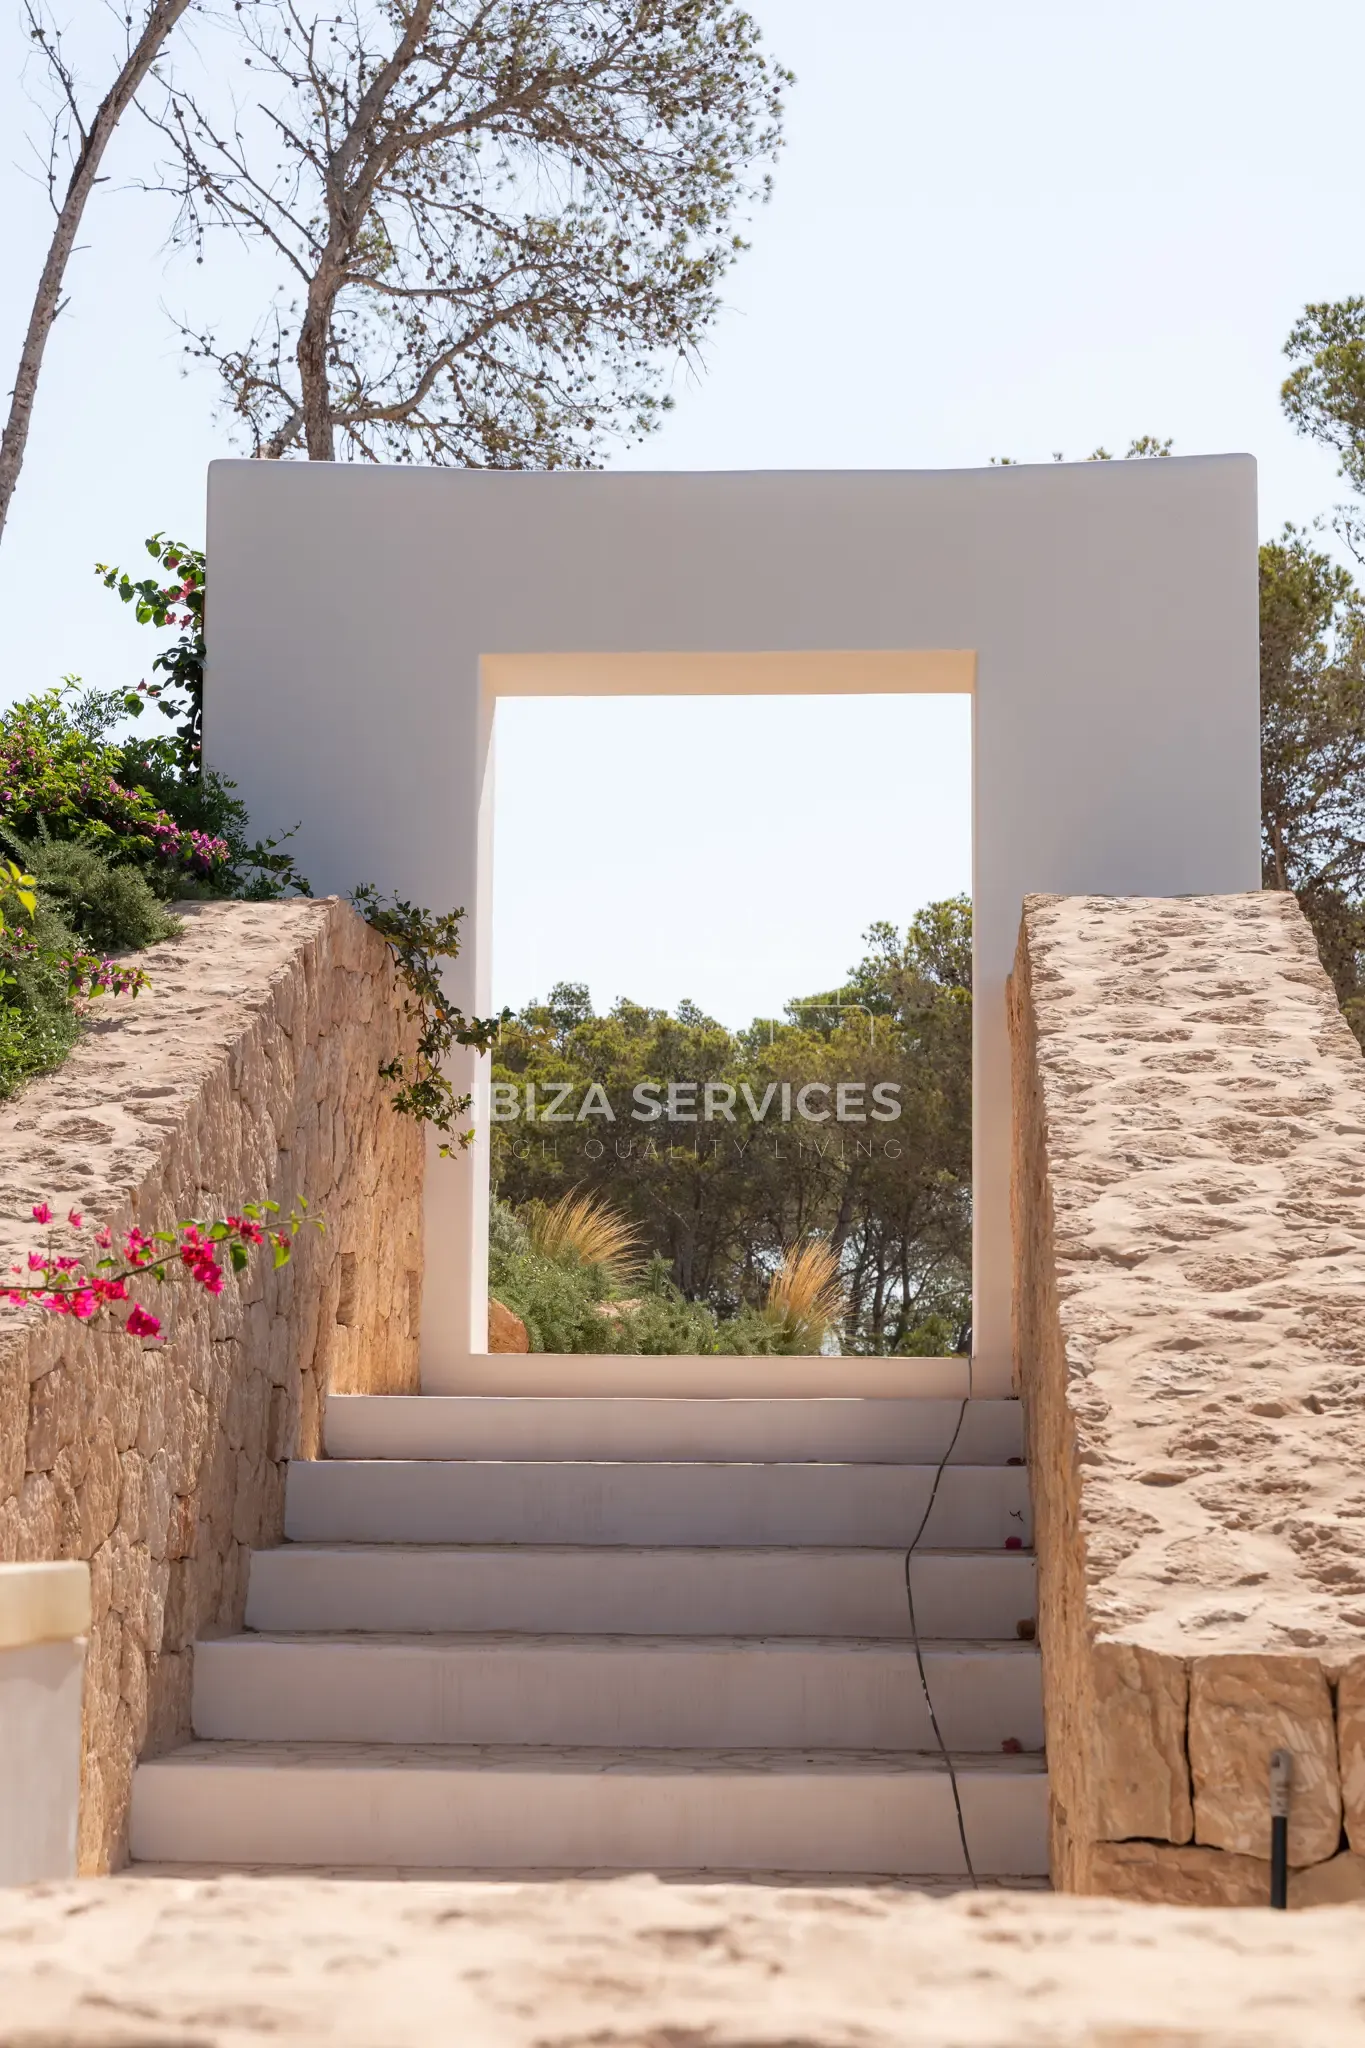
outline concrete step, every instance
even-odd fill
[[[931,1875],[964,1873],[950,1780],[939,1758],[905,1755],[762,1751],[697,1752],[490,1748],[360,1748],[314,1744],[197,1743],[138,1766],[133,1789],[130,1850],[137,1861],[300,1866],[370,1865],[497,1870],[771,1871]],[[1047,1873],[1047,1781],[1037,1757],[960,1757],[955,1762],[968,1843],[978,1876],[1038,1876]]]
[[[804,1355],[772,1357],[482,1353],[444,1362],[440,1384],[421,1399],[441,1396],[726,1397],[924,1397],[962,1400],[972,1393],[972,1369],[966,1357],[924,1358]]]
[[[510,1543],[612,1545],[790,1545],[892,1547],[913,1540],[934,1486],[937,1468],[894,1464],[394,1461],[295,1461],[288,1470],[285,1534],[299,1542]],[[1031,1542],[1028,1476],[1024,1467],[955,1465],[945,1468],[921,1542],[936,1548],[1002,1548],[1010,1538]]]
[[[326,1407],[326,1448],[332,1459],[532,1460],[936,1463],[957,1435],[951,1459],[957,1464],[1004,1464],[1023,1455],[1021,1412],[1018,1401],[917,1398],[853,1398],[838,1396],[775,1398],[400,1396],[332,1395]]]
[[[199,1643],[194,1662],[193,1729],[207,1739],[398,1743],[510,1744],[672,1748],[743,1747],[931,1750],[935,1741],[911,1645],[864,1639],[571,1636],[555,1635],[244,1635]],[[934,1643],[923,1648],[926,1675],[943,1739],[950,1748],[992,1753],[1008,1740],[1031,1752],[1043,1748],[1040,1663],[1032,1644]]]
[[[285,1544],[252,1555],[246,1616],[248,1629],[280,1632],[385,1630],[407,1632],[511,1631],[604,1634],[906,1637],[909,1633],[903,1551],[882,1549],[338,1545]],[[1035,1616],[1035,1566],[1030,1551],[917,1551],[910,1562],[920,1637],[1017,1640],[1019,1622]]]

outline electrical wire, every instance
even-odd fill
[[[955,1764],[941,1731],[928,1682],[915,1608],[911,1579],[911,1560],[928,1524],[944,1472],[957,1443],[965,1417],[971,1386],[969,1365],[968,1394],[962,1399],[957,1420],[948,1443],[938,1463],[926,1505],[915,1533],[904,1554],[904,1575],[909,1624],[919,1678],[934,1737],[949,1779],[966,1873],[973,1889],[980,1888],[968,1842],[959,1784]]]

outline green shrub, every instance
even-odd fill
[[[524,1321],[533,1352],[598,1352],[611,1350],[611,1323],[599,1312],[606,1290],[600,1269],[584,1264],[571,1254],[550,1257],[536,1250],[527,1228],[506,1205],[494,1202],[490,1216],[489,1292]]]
[[[70,979],[63,960],[75,947],[72,935],[56,912],[40,903],[35,913],[25,916],[19,926],[12,916],[3,941],[3,964],[0,968],[0,1100],[11,1096],[26,1079],[59,1066],[79,1036],[79,1023],[71,997]]]
[[[703,1303],[689,1301],[671,1281],[668,1262],[658,1256],[649,1264],[638,1298],[621,1305],[616,1316],[611,1350],[638,1355],[709,1355],[718,1348],[716,1315]]]
[[[173,896],[187,880],[212,881],[228,860],[230,850],[220,837],[178,823],[145,786],[124,783],[124,751],[100,736],[98,710],[91,711],[88,692],[86,723],[77,725],[68,704],[69,688],[52,690],[10,706],[0,720],[0,826],[24,840],[76,840],[105,852],[115,864],[139,867],[158,895]]]
[[[103,952],[140,949],[176,935],[182,923],[168,913],[139,868],[116,865],[109,855],[81,841],[46,841],[33,845],[16,843],[16,850],[38,883],[40,899],[56,910],[69,930]]]

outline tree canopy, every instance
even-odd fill
[[[1319,949],[1353,1029],[1365,1036],[1365,676],[1365,605],[1347,569],[1313,544],[1309,536],[1291,526],[1260,550],[1262,851],[1264,887],[1294,890],[1314,929]]]
[[[188,342],[219,369],[231,411],[264,455],[546,467],[589,462],[606,436],[647,431],[669,399],[658,387],[668,365],[694,357],[718,306],[718,285],[742,247],[739,223],[766,191],[789,74],[765,54],[754,19],[730,0],[346,0],[319,15],[288,0],[237,0],[233,22],[258,88],[255,107],[225,109],[176,87],[161,125],[173,146],[181,235],[197,245],[216,227],[259,245],[284,295],[263,296],[255,333],[234,338],[200,328]]]
[[[518,1206],[557,1199],[570,1186],[601,1196],[638,1227],[645,1250],[661,1258],[681,1295],[728,1315],[761,1301],[784,1248],[818,1231],[839,1255],[848,1296],[842,1347],[863,1352],[954,1351],[968,1341],[970,1310],[971,1035],[970,908],[963,898],[921,911],[903,934],[889,924],[874,925],[843,989],[794,999],[783,1022],[758,1022],[735,1034],[685,1001],[673,1013],[623,1000],[599,1017],[582,985],[562,984],[507,1023],[493,1058],[493,1079],[508,1091],[493,1129],[495,1183],[501,1198]],[[643,1115],[672,1083],[678,1117]],[[838,1121],[840,1083],[850,1120]]]

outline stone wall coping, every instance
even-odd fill
[[[81,1560],[0,1564],[0,1651],[50,1642],[71,1640],[88,1635],[91,1623],[91,1588],[89,1564]]]

